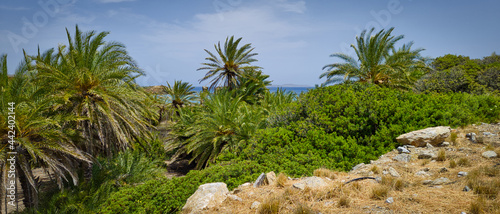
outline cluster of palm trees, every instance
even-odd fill
[[[85,175],[85,179],[92,176],[92,165],[98,156],[110,157],[120,151],[138,146],[138,142],[146,142],[150,137],[157,114],[149,104],[152,97],[141,89],[133,80],[143,74],[126,51],[124,45],[116,42],[106,42],[104,39],[109,33],[83,32],[77,26],[73,37],[67,29],[68,44],[32,56],[25,53],[25,58],[12,77],[7,74],[6,56],[1,57],[0,90],[0,106],[5,107],[7,102],[14,102],[16,106],[16,143],[18,178],[23,190],[24,204],[27,208],[37,207],[39,184],[31,171],[35,167],[42,167],[62,188],[66,182],[78,183],[80,173]],[[0,165],[2,182],[5,178],[7,134],[6,126],[0,125]],[[1,108],[0,113],[0,124],[6,124],[6,108]],[[6,191],[2,189],[2,195]]]
[[[326,77],[326,81],[322,85],[326,85],[343,81],[337,77],[344,75],[344,80],[365,82],[387,87],[391,87],[405,89],[410,89],[418,79],[430,70],[428,63],[429,59],[421,56],[420,54],[424,49],[412,49],[413,41],[405,44],[399,48],[394,47],[397,42],[404,38],[404,35],[395,36],[391,35],[394,28],[386,30],[381,30],[373,36],[374,27],[370,31],[364,30],[359,37],[356,37],[357,45],[351,45],[356,54],[357,59],[343,53],[336,53],[331,55],[331,57],[336,57],[346,62],[329,64],[322,68],[328,70],[321,74],[320,78]]]
[[[27,55],[12,77],[8,75],[6,56],[0,57],[0,106],[4,107],[10,102],[16,103],[16,142],[18,178],[21,184],[25,198],[24,203],[27,208],[37,207],[39,185],[31,170],[35,167],[42,167],[55,179],[61,188],[67,183],[77,184],[81,174],[85,178],[92,178],[92,167],[98,157],[111,158],[119,152],[132,148],[145,147],[154,137],[151,130],[167,116],[170,133],[165,150],[175,152],[174,157],[190,157],[199,170],[214,162],[223,151],[236,153],[244,145],[251,142],[256,132],[275,122],[270,116],[298,98],[295,94],[280,91],[271,94],[267,88],[270,84],[268,75],[263,74],[260,67],[253,65],[257,60],[250,43],[240,46],[241,38],[227,37],[222,47],[220,42],[215,45],[216,55],[205,49],[209,56],[199,69],[207,72],[200,82],[210,80],[210,89],[197,94],[190,83],[177,81],[164,87],[167,102],[162,101],[148,93],[135,83],[135,79],[143,74],[121,43],[104,41],[109,32],[81,32],[77,25],[73,36],[67,31],[68,44],[33,55]],[[373,30],[363,31],[354,48],[358,59],[339,53],[331,55],[347,62],[325,65],[328,71],[319,76],[328,78],[324,85],[335,82],[338,75],[344,75],[344,79],[371,83],[388,87],[410,88],[414,81],[427,71],[426,59],[420,56],[421,49],[411,50],[412,43],[408,43],[396,50],[395,45],[404,36],[391,36],[392,28],[386,31],[382,30],[372,36]],[[4,182],[6,178],[7,126],[0,125],[0,176]],[[7,108],[1,108],[0,113],[0,124],[7,124]]]

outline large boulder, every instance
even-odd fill
[[[444,126],[437,127],[433,127],[415,131],[401,135],[395,139],[401,144],[406,145],[412,145],[418,147],[425,147],[428,143],[434,146],[436,146],[444,142],[445,139],[449,136],[451,131],[450,127]]]
[[[222,203],[227,197],[228,192],[227,185],[221,182],[216,183],[209,183],[201,185],[199,187],[195,193],[189,197],[185,205],[182,209],[184,212],[191,213],[196,213],[202,210],[214,207]]]

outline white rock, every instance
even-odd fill
[[[322,178],[314,176],[310,177],[308,177],[299,182],[294,184],[293,187],[297,188],[301,190],[305,189],[306,187],[313,188],[318,188],[326,186],[327,184]]]
[[[253,202],[250,208],[253,209],[257,209],[260,205],[261,203],[257,201]]]
[[[394,201],[393,197],[388,197],[390,198],[387,198],[385,202],[389,204],[395,203],[394,202]]]
[[[411,158],[411,155],[407,154],[400,154],[396,155],[394,158],[393,156],[393,160],[395,160],[399,162],[410,162]]]
[[[276,174],[272,171],[266,174],[266,180],[268,185],[274,185],[276,181]]]
[[[390,175],[394,177],[400,177],[400,175],[393,167],[389,167],[388,170],[387,170]]]
[[[464,177],[468,175],[468,173],[463,171],[459,172],[458,173],[458,177]]]
[[[487,159],[492,158],[496,158],[497,156],[497,154],[493,151],[485,151],[487,152],[483,152],[482,155],[484,158],[489,158]]]
[[[409,154],[410,152],[407,148],[400,146],[398,147],[397,148],[397,149],[400,155],[402,153]]]
[[[434,185],[439,185],[446,184],[451,182],[448,178],[444,177],[443,177],[433,180],[431,184]]]
[[[216,206],[223,202],[227,197],[228,190],[226,184],[221,182],[216,183],[209,183],[200,185],[196,192],[188,198],[186,203],[182,209],[190,213],[195,213],[199,211],[207,208],[211,208]]]
[[[399,143],[406,145],[410,144],[419,147],[424,147],[428,143],[434,146],[436,146],[444,141],[450,134],[450,127],[442,126],[437,127],[433,127],[415,131],[398,136],[396,139]]]
[[[449,142],[444,142],[439,145],[439,146],[443,147],[447,147],[451,145],[450,144]]]
[[[243,200],[239,197],[235,195],[231,194],[227,194],[227,197],[233,200],[237,201],[241,201]]]

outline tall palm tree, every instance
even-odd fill
[[[250,44],[246,44],[239,48],[237,48],[242,38],[234,40],[234,36],[226,38],[223,49],[219,43],[214,46],[218,55],[216,55],[205,49],[205,50],[209,55],[209,57],[205,58],[209,62],[201,64],[205,66],[196,70],[208,70],[205,76],[200,81],[200,83],[212,77],[210,89],[211,90],[219,86],[223,86],[228,87],[230,91],[239,85],[239,79],[245,69],[258,69],[258,66],[252,66],[251,63],[258,61],[252,57],[259,54],[251,52],[255,49]]]
[[[85,140],[80,147],[95,156],[99,154],[106,154],[109,158],[113,152],[131,147],[133,142],[143,138],[147,139],[151,137],[149,130],[151,126],[148,121],[156,119],[157,115],[148,108],[144,101],[148,99],[142,88],[135,84],[134,79],[143,74],[134,61],[127,53],[123,44],[115,42],[107,42],[103,39],[110,33],[106,32],[97,33],[93,31],[84,33],[76,26],[75,35],[72,37],[67,29],[68,46],[60,45],[56,51],[51,50],[33,57],[36,62],[34,69],[37,71],[38,85],[56,92],[50,95],[58,102],[53,106],[57,111],[68,112],[75,116],[86,118],[78,121],[75,125],[82,133]]]
[[[6,157],[12,150],[8,146],[8,131],[13,131],[15,135],[16,168],[18,172],[18,178],[22,188],[24,197],[24,205],[29,208],[36,208],[38,201],[38,182],[32,172],[32,166],[43,167],[48,174],[56,180],[61,189],[64,181],[68,181],[67,176],[69,175],[76,186],[78,182],[77,165],[81,162],[91,162],[90,156],[77,148],[75,143],[78,138],[77,130],[61,125],[67,121],[76,121],[76,117],[66,114],[51,114],[51,108],[52,100],[39,88],[32,83],[32,77],[28,72],[29,61],[20,66],[13,77],[7,76],[6,55],[1,57],[0,66],[3,70],[0,74],[0,86],[2,93],[0,93],[0,163],[2,182],[5,178],[7,166]],[[12,129],[7,126],[7,107],[10,102],[15,103],[15,125]]]
[[[360,37],[356,37],[357,45],[351,45],[357,55],[357,60],[352,57],[342,53],[336,53],[329,56],[339,58],[347,62],[328,64],[322,68],[328,70],[320,75],[320,78],[326,77],[327,79],[323,85],[329,84],[338,81],[337,76],[344,75],[344,80],[350,80],[352,79],[363,82],[367,82],[379,85],[392,86],[404,82],[400,78],[406,78],[406,80],[413,80],[413,78],[408,78],[419,73],[421,68],[426,67],[422,65],[423,58],[419,55],[424,49],[411,50],[412,42],[399,49],[395,49],[395,43],[404,38],[404,35],[394,36],[390,35],[394,29],[393,27],[388,30],[382,30],[372,36],[374,29],[373,27],[367,34],[366,30],[362,31]]]

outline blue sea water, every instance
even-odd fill
[[[282,90],[285,90],[286,92],[291,91],[297,94],[298,95],[302,92],[307,92],[307,90],[312,89],[315,87],[268,87],[271,93],[272,92],[276,92],[278,89],[279,88]],[[198,92],[201,91],[202,91],[202,87],[194,87],[194,91]]]

